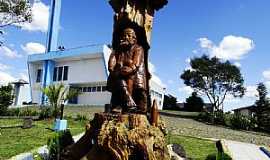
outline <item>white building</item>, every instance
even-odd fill
[[[53,76],[50,78],[54,81],[49,83],[62,83],[66,86],[75,88],[79,88],[81,92],[78,97],[69,102],[74,104],[95,105],[102,105],[110,103],[111,93],[106,91],[105,92],[107,78],[109,73],[107,67],[108,61],[111,50],[107,45],[97,45],[93,46],[75,49],[60,51],[54,51],[44,54],[36,54],[28,56],[28,65],[31,89],[31,94],[32,102],[35,103],[41,104],[42,100],[42,96],[41,89],[43,85],[42,81],[44,78],[44,76]],[[156,99],[159,109],[162,109],[163,102],[165,89],[162,85],[152,80],[150,82],[150,91],[152,99]],[[51,61],[54,63],[51,69],[52,74],[45,75],[51,72],[43,71],[45,61]]]

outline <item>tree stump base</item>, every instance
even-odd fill
[[[86,128],[86,132],[84,136],[76,143],[69,147],[65,149],[61,156],[61,159],[66,160],[74,160],[78,159],[89,160],[162,160],[170,160],[169,155],[164,135],[164,126],[161,122],[154,126],[150,125],[146,115],[138,114],[124,114],[102,113],[96,113],[94,118]]]

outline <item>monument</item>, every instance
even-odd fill
[[[148,51],[150,47],[150,39],[154,14],[158,10],[167,4],[167,0],[108,0],[115,13],[114,16],[114,27],[112,45],[112,52],[109,59],[108,69],[110,73],[107,82],[107,90],[112,93],[110,108],[110,112],[96,113],[94,117],[86,127],[86,131],[83,137],[74,144],[64,149],[61,155],[61,159],[66,160],[75,160],[79,159],[94,160],[168,160],[170,159],[164,135],[166,134],[164,125],[160,119],[157,110],[157,106],[155,100],[151,105],[149,90],[149,81],[151,77],[148,68]]]

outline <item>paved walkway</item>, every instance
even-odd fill
[[[230,156],[232,156],[233,160],[270,160],[270,159],[264,152],[260,150],[259,146],[252,144],[240,142],[227,140],[221,140],[224,142],[222,142],[227,151],[229,152]]]

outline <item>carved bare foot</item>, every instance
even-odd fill
[[[122,107],[118,106],[117,106],[112,109],[112,113],[121,113],[122,111]]]

